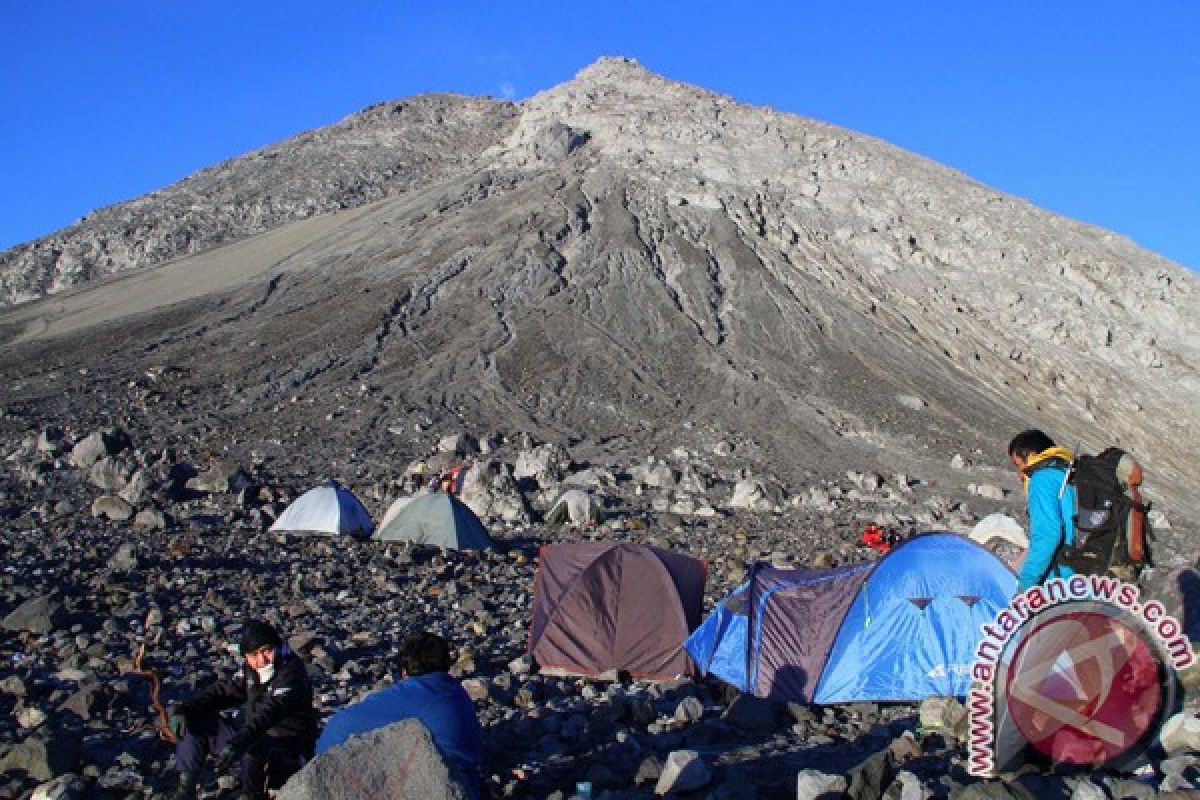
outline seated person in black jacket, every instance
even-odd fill
[[[239,645],[244,661],[242,672],[234,679],[217,682],[175,708],[169,722],[177,738],[176,765],[181,774],[175,800],[194,800],[204,762],[210,754],[217,753],[215,769],[220,774],[238,765],[243,798],[265,798],[267,788],[278,788],[313,756],[319,726],[304,662],[288,650],[279,634],[265,622],[251,622],[246,625]],[[233,720],[223,716],[219,712],[242,704],[241,716]]]

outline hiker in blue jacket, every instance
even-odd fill
[[[353,735],[365,733],[408,718],[418,719],[428,728],[432,739],[454,773],[463,778],[472,792],[478,791],[482,744],[482,732],[471,700],[459,682],[447,673],[451,663],[448,645],[443,638],[433,633],[424,632],[408,637],[403,644],[401,654],[403,679],[392,686],[372,693],[362,700],[336,713],[328,720],[315,748],[319,755],[343,743]]]
[[[1059,562],[1062,548],[1074,543],[1075,488],[1067,480],[1072,458],[1070,451],[1056,445],[1048,435],[1039,430],[1031,429],[1020,433],[1011,440],[1008,449],[1010,460],[1020,473],[1025,486],[1030,529],[1029,546],[1019,571],[1018,591],[1024,591],[1053,577],[1070,577],[1072,570]]]

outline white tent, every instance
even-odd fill
[[[546,515],[546,523],[551,524],[560,524],[569,523],[579,525],[596,524],[601,520],[603,513],[600,504],[586,491],[579,489],[569,489],[563,493]]]
[[[969,534],[969,538],[981,544],[986,546],[994,539],[1000,539],[1023,549],[1028,549],[1029,545],[1028,535],[1017,521],[1010,516],[999,513],[994,513],[986,516],[978,522]]]
[[[277,532],[307,532],[369,536],[374,528],[369,514],[353,493],[331,480],[327,484],[310,490],[299,497],[280,515],[269,530]]]

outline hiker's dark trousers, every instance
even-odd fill
[[[303,745],[299,741],[263,737],[242,756],[238,771],[242,790],[256,797],[265,796],[265,788],[278,788],[306,763]],[[238,731],[236,723],[217,714],[188,716],[186,735],[176,744],[176,768],[184,774],[199,775],[210,755],[215,758]]]

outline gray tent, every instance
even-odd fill
[[[430,494],[416,497],[388,523],[379,528],[375,538],[385,541],[405,541],[454,549],[493,549],[494,545],[481,522],[472,510],[452,495],[440,491]]]

